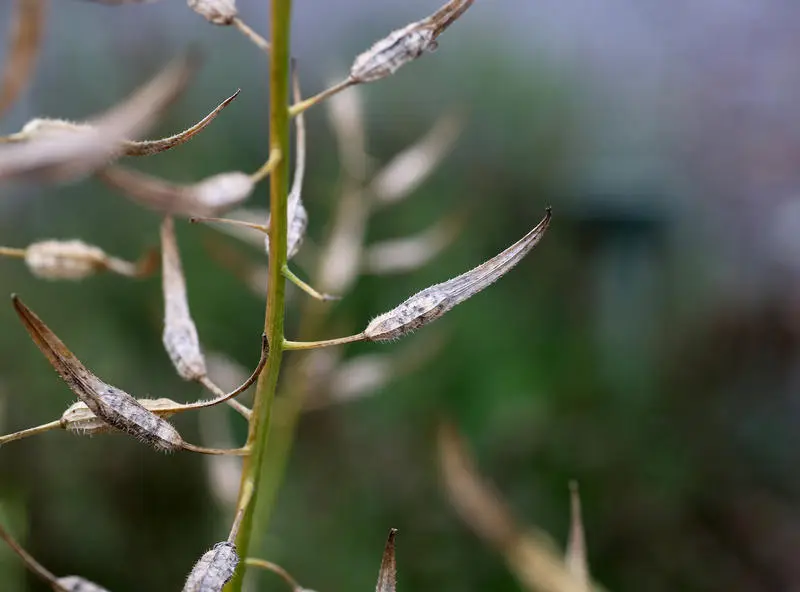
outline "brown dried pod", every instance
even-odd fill
[[[69,576],[58,578],[43,566],[24,549],[6,530],[1,524],[0,526],[0,536],[12,550],[22,561],[29,570],[44,581],[48,583],[55,592],[109,592],[107,589],[81,577],[77,576]]]
[[[238,14],[235,4],[235,0],[188,0],[188,6],[197,13],[204,17],[208,21],[213,24],[220,25],[232,25]]]
[[[172,425],[146,408],[129,394],[103,381],[89,371],[53,332],[14,294],[12,300],[16,312],[34,342],[68,386],[95,415],[112,427],[134,437],[158,450],[166,451],[187,450],[212,454],[241,454],[245,451],[222,451],[202,448],[186,443]]]
[[[488,261],[452,279],[429,287],[412,296],[391,310],[374,318],[362,333],[345,337],[315,342],[303,342],[285,341],[286,349],[309,349],[366,340],[379,342],[397,339],[441,317],[455,306],[486,288],[516,266],[539,241],[548,227],[551,217],[551,211],[549,207],[542,221],[518,241]]]
[[[0,145],[0,181],[26,177],[33,177],[54,181],[68,181],[89,173],[103,166],[121,154],[126,141],[134,139],[146,130],[179,95],[185,87],[197,64],[197,58],[190,54],[170,64],[148,83],[135,92],[125,101],[93,120],[91,128],[79,132],[65,131],[32,141]]]
[[[169,150],[187,142],[207,127],[219,114],[226,107],[238,96],[240,89],[226,99],[200,121],[188,128],[174,135],[160,139],[136,141],[126,140],[122,142],[121,156],[148,156]],[[38,139],[57,137],[62,134],[71,132],[80,133],[91,131],[94,125],[91,121],[82,123],[50,118],[36,118],[26,123],[19,132],[0,139],[2,143],[34,141]]]
[[[444,422],[439,427],[437,436],[440,473],[447,497],[462,520],[481,538],[504,558],[510,570],[526,590],[546,592],[601,592],[602,588],[593,583],[586,587],[570,573],[558,549],[549,535],[540,529],[518,523],[507,503],[500,496],[491,484],[482,477],[459,432],[450,422]]]
[[[232,577],[239,562],[239,558],[234,544],[227,541],[216,544],[199,559],[190,573],[184,586],[183,592],[221,592],[223,587]]]
[[[243,203],[251,194],[256,184],[251,175],[236,171],[221,173],[207,178],[195,184],[185,185],[174,184],[130,169],[115,166],[106,168],[98,172],[97,176],[111,187],[122,192],[125,196],[137,203],[150,209],[169,215],[210,217],[217,216]]]
[[[157,265],[157,259],[152,251],[145,254],[138,262],[134,263],[110,256],[101,249],[78,240],[46,240],[34,243],[23,249],[0,247],[0,256],[9,256],[23,258],[32,274],[37,277],[50,280],[80,280],[92,275],[98,271],[110,271],[124,276],[138,278],[151,274]]]
[[[17,0],[15,12],[11,20],[10,45],[0,81],[0,116],[4,113],[14,102],[27,85],[31,77],[40,48],[43,35],[47,4],[46,0]]]
[[[391,528],[385,546],[383,554],[376,587],[376,592],[395,592],[396,588],[396,570],[395,547],[395,537],[397,533],[397,529]]]

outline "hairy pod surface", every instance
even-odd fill
[[[524,257],[541,239],[550,222],[551,213],[548,207],[545,218],[521,239],[488,261],[450,280],[427,288],[419,292],[388,312],[380,315],[370,322],[364,332],[366,339],[373,341],[385,341],[399,338],[439,318],[455,306],[481,291],[496,281],[521,261]]]
[[[213,24],[220,25],[231,25],[238,14],[235,4],[235,0],[188,0],[188,6],[197,13]]]
[[[357,57],[352,64],[350,72],[350,80],[356,83],[371,82],[394,74],[399,68],[416,59],[426,52],[434,51],[438,46],[436,39],[449,26],[471,5],[474,0],[452,0],[438,11],[425,19],[410,24],[389,34]]]
[[[239,561],[235,545],[226,541],[217,544],[200,558],[188,576],[182,592],[220,592],[226,583],[232,578]]]

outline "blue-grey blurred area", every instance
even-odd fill
[[[369,154],[376,168],[425,134],[441,114],[457,110],[465,118],[463,136],[431,178],[405,201],[375,214],[366,233],[369,242],[420,232],[442,217],[466,214],[461,236],[431,263],[409,274],[361,278],[344,300],[334,306],[321,339],[355,331],[414,292],[485,261],[531,229],[551,204],[554,218],[541,244],[503,280],[400,343],[347,347],[345,356],[420,350],[427,359],[360,400],[304,414],[286,477],[257,553],[286,567],[304,586],[316,590],[369,590],[374,584],[386,531],[397,527],[399,590],[522,590],[498,553],[462,523],[440,485],[435,433],[443,417],[457,424],[484,475],[510,505],[521,529],[541,527],[563,548],[569,525],[568,481],[580,482],[591,574],[610,590],[765,591],[800,589],[800,170],[800,11],[795,0],[540,0],[478,1],[441,39],[438,51],[363,89]],[[117,592],[178,591],[194,560],[228,533],[232,508],[219,500],[206,459],[186,452],[164,456],[120,434],[82,438],[59,430],[0,448],[0,517],[30,552],[57,575],[81,574]],[[182,50],[200,47],[205,63],[188,91],[151,133],[166,136],[193,123],[239,87],[242,94],[210,127],[180,149],[125,164],[176,182],[192,182],[217,172],[258,169],[268,153],[268,61],[239,31],[210,25],[177,0],[111,7],[78,0],[51,0],[44,46],[31,87],[0,122],[0,134],[14,133],[32,116],[84,119],[116,103]],[[100,276],[77,283],[36,280],[18,259],[0,259],[0,294],[18,293],[99,376],[136,395],[194,400],[202,391],[178,379],[161,347],[161,280]],[[0,245],[20,247],[44,238],[79,238],[131,261],[158,242],[158,215],[135,206],[95,179],[60,185],[0,185]],[[263,263],[264,255],[207,227],[180,223],[177,229],[194,317],[206,350],[223,352],[246,368],[256,364],[264,301],[245,285],[232,263]],[[292,44],[306,96],[345,75],[353,57],[382,35],[438,9],[437,0],[295,0]],[[9,432],[54,420],[74,398],[33,345],[7,302],[0,307],[0,432]],[[298,273],[308,278],[341,192],[340,155],[323,106],[308,111],[309,163],[304,195],[311,222]],[[175,423],[188,442],[201,442],[200,416],[231,425],[237,442],[245,440],[245,422],[225,408],[177,416]],[[10,553],[0,551],[0,591],[46,590]],[[242,18],[265,36],[269,30],[268,2],[240,0]],[[296,336],[305,297],[293,291],[286,336]],[[13,1],[0,0],[0,52],[6,51]],[[279,590],[284,583],[260,573],[252,590]],[[267,207],[266,183],[247,205]],[[304,354],[288,356],[286,377]]]

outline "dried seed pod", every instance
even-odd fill
[[[10,45],[0,81],[0,116],[4,113],[14,102],[27,85],[33,71],[40,50],[46,13],[46,0],[17,0],[15,12],[11,20]]]
[[[387,240],[372,244],[366,250],[364,254],[364,269],[369,273],[380,275],[403,273],[415,270],[430,262],[455,240],[463,224],[464,215],[443,219],[422,232],[405,238]]]
[[[441,117],[424,137],[397,155],[375,175],[370,184],[370,190],[376,202],[382,205],[397,203],[412,193],[439,165],[452,148],[461,131],[462,126],[461,117],[451,113]]]
[[[373,341],[384,341],[399,338],[437,319],[455,306],[486,288],[497,280],[520,262],[524,257],[539,241],[549,225],[551,214],[549,207],[545,217],[539,224],[513,245],[483,264],[448,281],[426,288],[408,299],[390,311],[378,316],[370,322],[364,332],[366,339]]]
[[[197,380],[207,375],[205,360],[201,350],[197,330],[189,309],[185,281],[174,231],[174,224],[172,218],[166,217],[161,225],[162,270],[165,316],[162,340],[166,350],[179,375],[186,380]]]
[[[216,544],[200,558],[188,576],[182,592],[220,592],[226,583],[232,578],[239,561],[235,545],[227,541]]]
[[[37,277],[50,280],[79,280],[89,276],[100,270],[107,270],[129,277],[142,277],[151,273],[157,264],[152,252],[145,254],[136,264],[108,255],[99,248],[85,243],[79,240],[47,240],[34,243],[23,249],[0,247],[0,255],[24,258],[31,273]]]
[[[438,47],[437,38],[446,29],[470,7],[475,0],[452,0],[432,15],[394,31],[374,44],[368,50],[357,56],[352,65],[348,78],[310,98],[290,106],[290,115],[295,115],[353,85],[379,80],[395,73],[398,69],[427,52],[433,51]]]
[[[226,99],[212,111],[197,123],[186,129],[171,136],[159,139],[138,141],[126,140],[122,142],[121,156],[148,156],[169,150],[187,142],[208,126],[219,114],[226,107],[238,96],[240,89]],[[93,122],[78,123],[59,119],[41,118],[36,118],[26,123],[20,132],[0,139],[0,142],[17,142],[34,141],[38,139],[53,138],[66,133],[83,133],[93,130]]]
[[[302,202],[302,187],[305,173],[306,155],[306,129],[304,115],[300,113],[295,120],[296,132],[296,151],[295,168],[292,186],[287,197],[287,217],[288,221],[287,234],[287,262],[299,251],[303,241],[308,222],[308,214]],[[299,79],[295,70],[293,74],[293,91],[295,103],[302,99],[299,84]],[[265,239],[265,250],[269,255],[269,235]],[[267,219],[266,229],[268,229],[271,218]]]
[[[571,522],[565,558],[566,567],[586,591],[590,591],[590,578],[582,516],[580,496],[577,482],[570,481]]]
[[[67,576],[58,579],[56,584],[68,592],[109,592],[108,590],[88,580],[79,576]]]
[[[112,427],[134,437],[158,450],[166,451],[187,450],[212,454],[241,454],[244,450],[230,451],[209,450],[186,443],[172,425],[147,409],[129,394],[104,382],[89,371],[65,345],[15,294],[11,299],[16,311],[33,341],[70,388],[95,415]]]
[[[62,415],[59,421],[60,428],[83,435],[94,435],[109,432],[114,428],[96,416],[83,401],[79,401],[70,406]],[[160,398],[158,399],[137,399],[137,403],[160,418],[165,419],[173,415],[182,405],[168,398]]]
[[[437,435],[440,472],[447,497],[462,520],[484,541],[503,556],[511,572],[517,577],[524,589],[551,592],[601,592],[601,588],[591,583],[588,588],[575,579],[566,566],[561,555],[550,537],[542,530],[518,523],[507,504],[492,486],[479,473],[476,465],[457,429],[451,423],[441,423]]]
[[[395,537],[397,533],[397,529],[391,528],[385,546],[383,554],[376,587],[376,592],[395,592],[396,588],[396,570],[395,547]]]
[[[0,536],[22,561],[28,569],[41,579],[46,582],[57,592],[109,592],[108,590],[84,578],[77,576],[69,576],[58,578],[43,566],[24,549],[21,546],[6,530],[1,524],[0,526]]]
[[[190,313],[181,262],[174,231],[174,223],[170,217],[166,217],[161,228],[163,283],[165,310],[165,317],[162,341],[169,356],[178,373],[183,379],[198,381],[218,396],[213,403],[205,402],[204,407],[226,401],[248,419],[250,412],[231,399],[248,388],[257,377],[266,362],[268,346],[265,337],[262,337],[262,354],[258,367],[251,377],[231,393],[226,394],[209,379],[204,355],[201,349],[196,327]]]
[[[148,83],[136,91],[127,99],[101,116],[93,119],[91,128],[80,132],[66,131],[28,142],[0,145],[0,181],[31,176],[54,181],[72,180],[100,168],[121,154],[126,141],[134,139],[144,132],[179,95],[185,87],[197,64],[196,56],[189,55],[170,64]]]
[[[97,172],[97,176],[111,187],[120,191],[133,201],[148,208],[168,215],[193,216],[217,216],[243,203],[252,194],[255,184],[251,176],[241,172],[235,171],[218,174],[207,178],[195,184],[185,185],[174,184],[130,169],[114,166]]]
[[[235,0],[188,0],[188,6],[197,13],[204,17],[208,21],[213,24],[220,25],[232,25],[238,14],[235,4]]]
[[[84,402],[78,401],[66,409],[58,420],[9,434],[0,437],[0,446],[14,441],[56,429],[61,429],[81,435],[86,435],[90,436],[112,432],[116,429],[95,415]],[[243,391],[242,385],[230,393],[222,393],[214,399],[189,403],[180,403],[168,398],[149,399],[145,398],[135,399],[137,403],[153,414],[164,419],[181,412],[214,406]],[[251,378],[246,379],[243,385],[252,383]]]
[[[307,342],[284,341],[284,347],[288,350],[303,350],[362,341],[374,341],[379,342],[397,339],[439,318],[455,306],[489,286],[518,264],[531,249],[539,242],[550,222],[551,212],[549,207],[545,216],[539,224],[518,241],[488,261],[450,280],[429,287],[412,296],[393,309],[374,318],[362,333],[328,340]]]

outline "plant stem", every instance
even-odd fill
[[[290,71],[290,32],[291,0],[271,0],[270,107],[270,151],[279,150],[284,156],[270,174],[270,201],[271,221],[269,233],[269,277],[265,324],[265,331],[268,336],[270,347],[266,370],[259,376],[249,428],[247,444],[253,452],[244,459],[237,512],[243,511],[239,532],[236,538],[237,551],[241,557],[247,557],[253,530],[253,517],[258,495],[258,487],[268,439],[272,408],[282,359],[284,335],[285,282],[282,273],[287,257],[287,200],[289,181],[289,120],[288,108]],[[226,592],[241,592],[247,565],[242,561],[231,582],[226,587]],[[245,494],[250,487],[252,491],[249,502]]]

